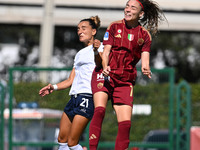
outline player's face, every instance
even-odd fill
[[[80,42],[82,42],[86,44],[84,45],[89,45],[93,43],[94,35],[96,34],[96,30],[91,27],[88,21],[83,21],[79,23],[78,26],[77,31],[79,38]]]
[[[141,10],[141,7],[139,3],[135,0],[129,0],[126,5],[126,6],[124,10],[124,16],[126,21],[138,21],[140,17],[143,17],[141,16],[145,13]]]

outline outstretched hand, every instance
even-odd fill
[[[48,85],[44,87],[39,91],[39,95],[43,97],[46,95],[48,95],[52,93],[54,89],[52,84],[48,84]]]

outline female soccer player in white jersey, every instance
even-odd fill
[[[103,47],[99,40],[95,40],[95,36],[100,26],[100,20],[98,16],[97,16],[81,20],[78,25],[77,32],[80,41],[84,43],[85,47],[78,52],[75,57],[74,61],[74,65],[69,78],[61,82],[54,85],[49,84],[43,88],[39,91],[39,95],[43,97],[44,96],[49,94],[56,90],[62,90],[71,87],[69,95],[72,95],[70,100],[64,109],[64,111],[60,123],[60,129],[58,137],[59,150],[83,150],[82,146],[77,143],[79,143],[79,139],[82,133],[89,122],[93,116],[94,110],[93,98],[91,88],[91,79],[92,73],[95,67],[95,60],[94,62],[95,57],[98,53],[103,51]]]

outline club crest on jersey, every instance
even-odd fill
[[[144,40],[141,38],[139,38],[137,42],[140,46],[144,43]]]
[[[101,82],[97,84],[97,88],[99,89],[103,88],[103,83]]]
[[[132,34],[128,34],[128,39],[129,41],[133,41],[134,37],[134,35]]]
[[[106,32],[104,36],[104,40],[108,40],[109,38],[109,32]]]

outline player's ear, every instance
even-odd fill
[[[93,36],[96,35],[97,32],[96,29],[92,29],[92,34]]]
[[[144,11],[141,11],[139,15],[140,19],[144,18]]]

